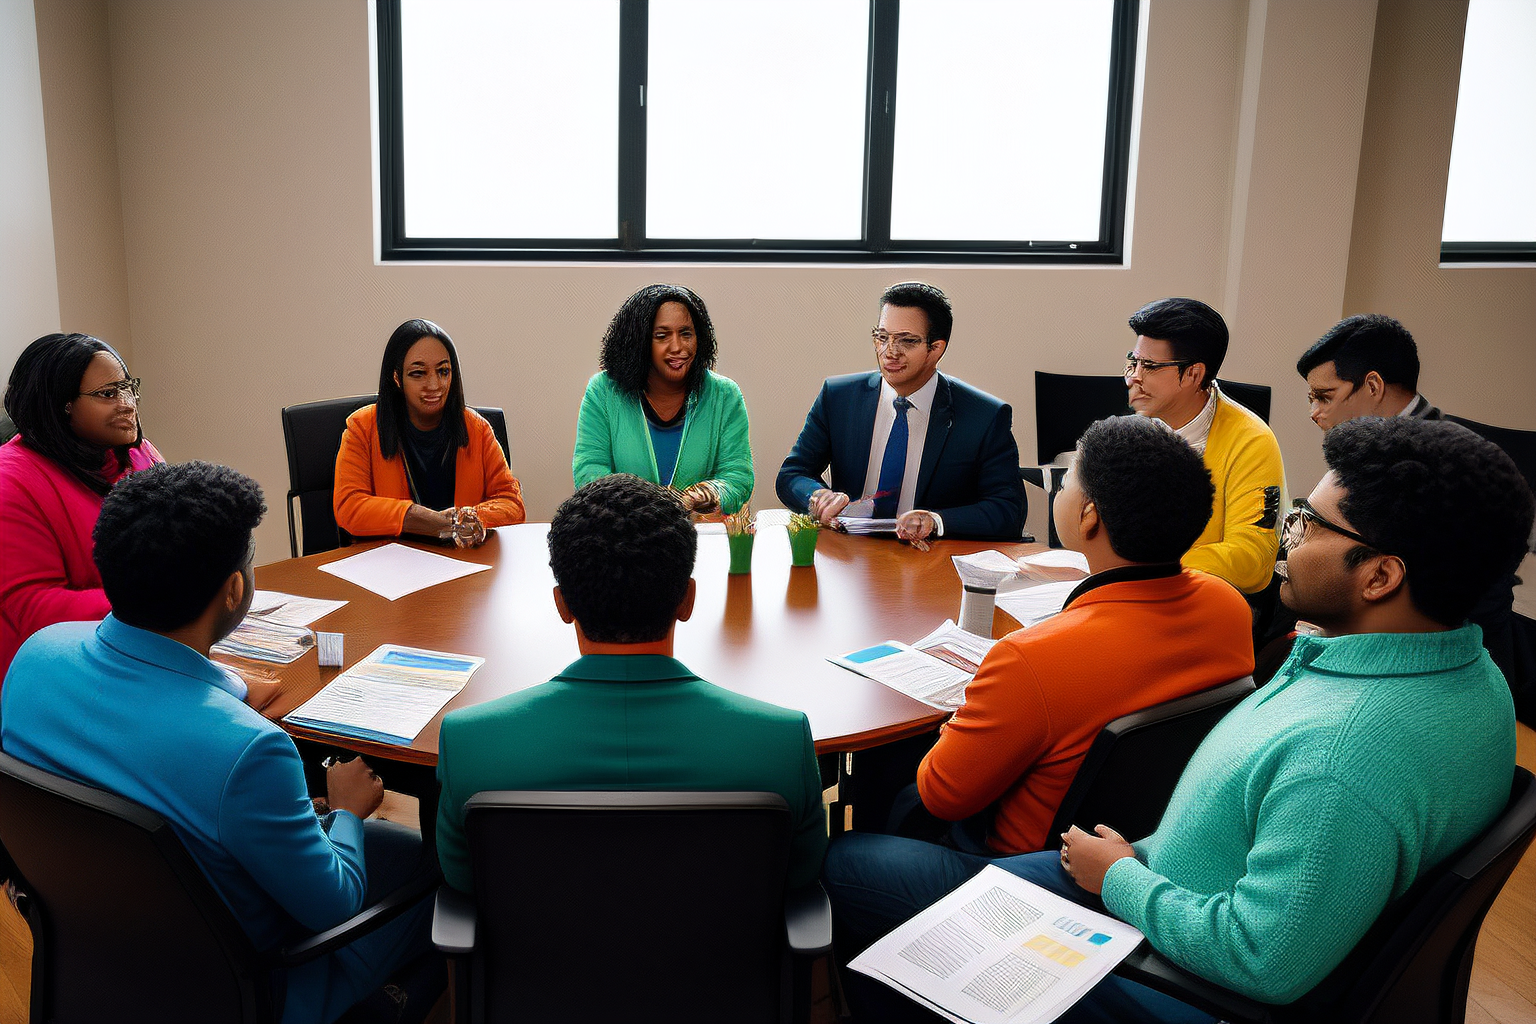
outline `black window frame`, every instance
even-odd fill
[[[1123,264],[1140,0],[1114,0],[1099,238],[1090,240],[980,241],[893,241],[889,238],[900,0],[870,0],[865,126],[861,236],[860,240],[650,239],[645,236],[646,121],[643,98],[647,75],[648,0],[620,0],[619,146],[617,235],[609,239],[411,238],[405,236],[402,115],[403,97],[400,0],[375,0],[378,68],[381,258],[385,261],[526,261],[651,262],[984,263]]]

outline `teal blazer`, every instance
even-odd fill
[[[587,655],[547,683],[444,716],[439,735],[437,845],[445,880],[460,891],[472,891],[470,860],[464,833],[464,804],[477,792],[492,790],[692,790],[777,792],[789,803],[794,829],[786,887],[795,888],[817,879],[827,839],[821,780],[808,721],[805,714],[746,697],[699,679],[677,660],[655,655]]]
[[[710,371],[701,389],[688,397],[686,418],[672,484],[677,491],[706,480],[716,484],[723,512],[737,513],[751,495],[755,482],[746,406],[739,387],[730,379]],[[573,475],[576,488],[611,473],[628,473],[661,485],[649,431],[639,397],[621,392],[606,372],[599,372],[589,380],[580,409],[573,459]]]

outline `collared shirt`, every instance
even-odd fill
[[[1413,398],[1396,416],[1401,417],[1422,419],[1431,418],[1429,414],[1434,408],[1422,394],[1416,392]]]
[[[1203,455],[1214,418],[1220,391],[1218,385],[1212,382],[1208,399],[1200,413],[1183,427],[1175,428],[1175,433],[1186,440],[1197,453]]]
[[[906,460],[901,489],[897,504],[897,515],[910,511],[915,505],[915,493],[930,417],[937,392],[938,376],[936,371],[925,384],[906,399],[912,404],[906,414],[908,437]],[[897,394],[888,382],[882,379],[879,398],[874,421],[863,495],[851,496],[854,500],[877,493],[885,451],[896,416],[894,404]],[[942,520],[935,514],[937,536],[943,534]]]
[[[1142,581],[1178,575],[1183,570],[1179,563],[1139,563],[1110,568],[1091,575],[1082,580],[1071,592],[1064,603],[1063,610],[1069,607],[1080,597],[1101,586],[1119,582]]]

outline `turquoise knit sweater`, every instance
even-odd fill
[[[1138,857],[1116,861],[1105,876],[1102,899],[1111,912],[1143,931],[1157,951],[1187,969],[1250,997],[1274,1003],[1292,1002],[1318,984],[1347,954],[1390,900],[1402,894],[1416,878],[1481,832],[1507,803],[1515,757],[1514,709],[1507,684],[1483,649],[1477,625],[1440,633],[1299,637],[1290,658],[1272,681],[1237,706],[1205,739],[1184,772],[1155,834],[1136,845]]]
[[[705,480],[716,485],[723,512],[738,512],[752,493],[755,482],[745,401],[736,382],[711,371],[700,389],[688,397],[686,419],[671,485],[678,491]],[[650,432],[638,396],[624,395],[604,371],[589,379],[580,410],[573,459],[573,475],[576,488],[605,475],[622,472],[660,483]]]

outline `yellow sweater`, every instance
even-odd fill
[[[1224,396],[1219,396],[1203,457],[1216,489],[1211,520],[1181,563],[1187,568],[1198,569],[1222,578],[1247,595],[1262,591],[1271,581],[1279,545],[1277,526],[1285,484],[1281,451],[1272,430],[1259,416]]]

